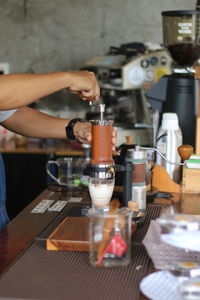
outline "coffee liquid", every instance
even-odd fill
[[[93,124],[92,127],[92,149],[91,153],[92,157],[91,162],[93,164],[111,164],[113,163],[112,152],[112,125],[99,125]]]

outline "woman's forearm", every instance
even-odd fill
[[[61,72],[60,73],[38,74],[16,74],[6,75],[0,76],[0,110],[22,107],[35,101],[47,95],[57,91],[61,89],[70,85],[67,73]]]
[[[31,103],[41,98],[65,88],[69,90],[72,93],[78,94],[82,98],[89,101],[98,100],[99,96],[99,87],[95,77],[93,73],[86,71],[82,71],[78,72],[58,72],[43,74],[18,74],[0,75],[0,110],[4,110],[17,108],[22,107]]]
[[[29,107],[23,107],[16,111],[13,115],[0,124],[8,129],[17,133],[28,137],[39,138],[52,138],[65,139],[67,138],[66,133],[66,127],[70,120],[69,119],[57,118],[44,113],[40,112]],[[79,142],[84,143],[91,143],[92,136],[91,133],[91,122],[77,122],[74,127],[74,134]],[[116,144],[116,132],[113,128],[112,136],[113,150],[115,149],[114,145]]]
[[[23,107],[16,111],[12,116],[2,123],[3,126],[12,131],[27,137],[38,138],[54,138],[65,139],[66,137],[65,127],[69,121],[68,119],[58,118],[51,116],[33,109],[28,107]]]

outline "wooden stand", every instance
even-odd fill
[[[166,170],[162,166],[158,165],[157,165],[153,168],[152,173],[152,187],[157,188],[159,191],[164,192],[169,192],[180,193],[181,191],[181,186],[173,181],[168,174]]]
[[[78,251],[89,252],[89,217],[66,217],[56,228],[49,236],[46,242],[46,248],[49,250],[57,250],[74,251]],[[119,199],[112,199],[110,206],[109,213],[115,213],[116,209],[120,207],[120,203]]]

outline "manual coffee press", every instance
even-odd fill
[[[89,184],[88,186],[93,205],[97,207],[103,207],[108,206],[113,192],[115,181],[115,172],[123,172],[123,206],[127,206],[128,199],[132,198],[131,197],[131,181],[132,165],[130,162],[126,162],[122,165],[116,165],[113,159],[112,152],[112,140],[113,120],[104,120],[105,104],[99,104],[100,112],[100,120],[91,120],[92,128],[92,136],[91,159],[89,165],[88,163]]]
[[[88,165],[89,179],[89,183],[88,185],[93,207],[99,208],[108,206],[113,192],[114,186],[114,178],[115,172],[113,167],[114,163],[112,156],[112,128],[113,120],[104,120],[104,113],[105,107],[104,103],[99,105],[100,111],[100,120],[91,120],[92,128],[92,136],[91,159]]]

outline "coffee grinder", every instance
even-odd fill
[[[151,89],[146,92],[146,95],[153,109],[159,111],[160,113],[169,112],[177,113],[181,130],[183,135],[183,143],[194,146],[195,140],[196,119],[198,99],[198,81],[195,77],[195,66],[200,56],[200,11],[196,10],[180,10],[176,11],[166,11],[162,12],[163,30],[163,43],[171,56],[173,61],[171,74],[163,76]]]

